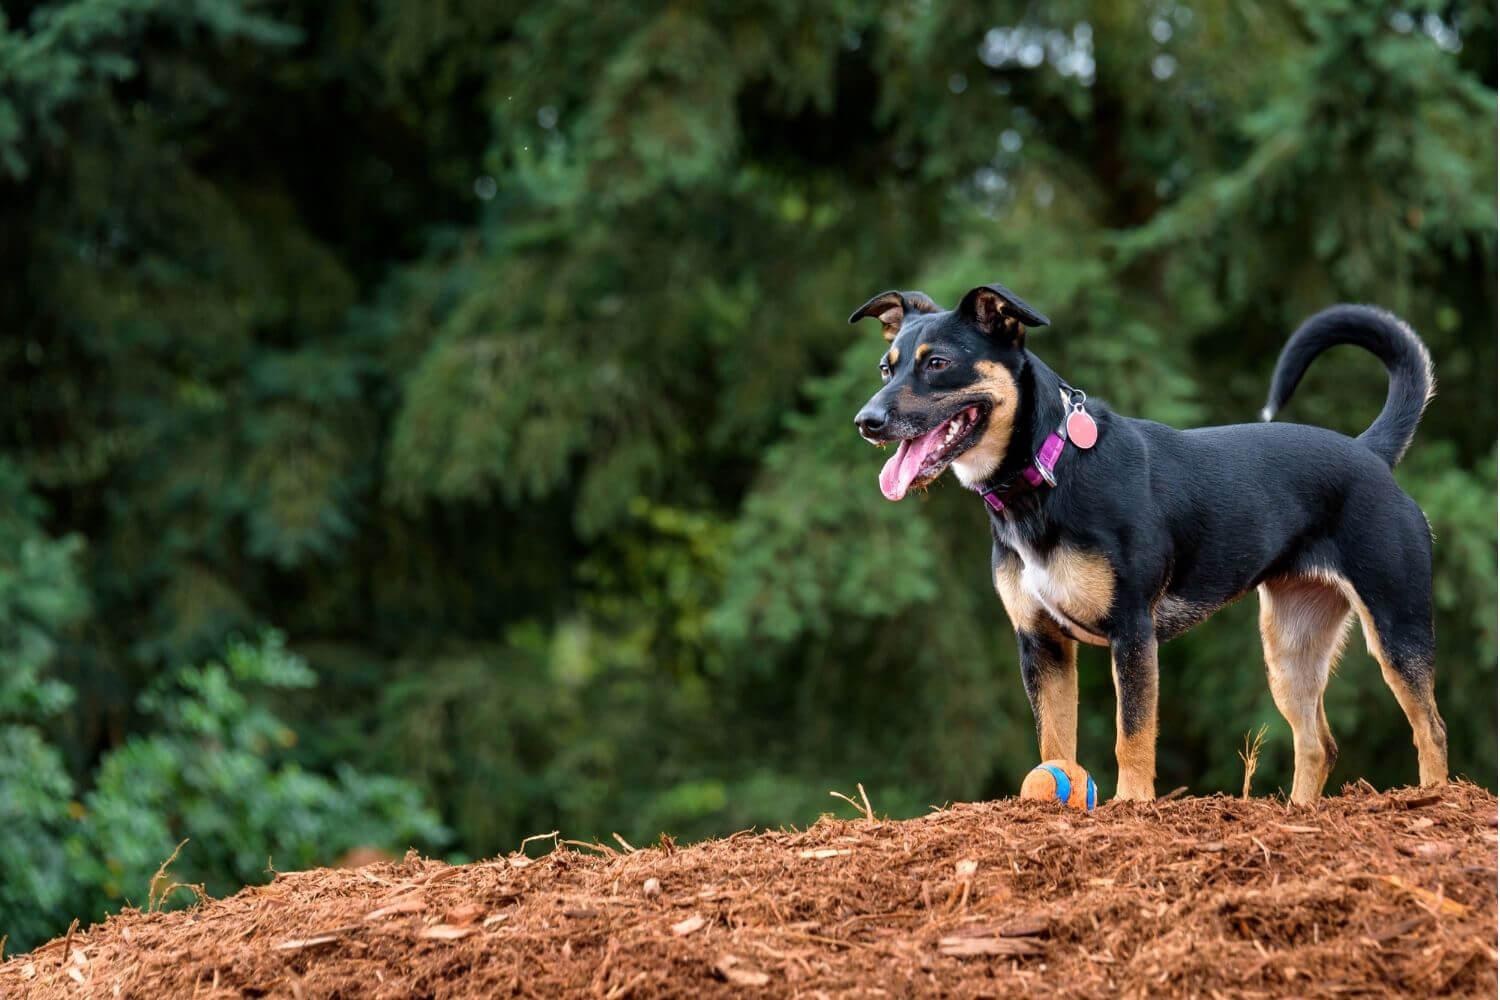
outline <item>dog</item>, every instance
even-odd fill
[[[1048,325],[1048,319],[1000,284],[972,288],[952,311],[919,292],[884,292],[854,311],[849,323],[878,318],[889,346],[878,361],[883,385],[854,418],[860,434],[872,444],[899,446],[878,476],[883,494],[893,502],[952,469],[962,484],[982,495],[993,539],[993,583],[1017,635],[1023,683],[1035,717],[1042,760],[1076,758],[1078,642],[1108,647],[1116,693],[1117,800],[1154,799],[1159,646],[1256,589],[1266,667],[1273,697],[1295,738],[1294,804],[1316,803],[1338,753],[1323,706],[1323,692],[1354,617],[1413,731],[1423,786],[1447,781],[1446,729],[1435,702],[1430,527],[1418,505],[1398,486],[1391,471],[1411,441],[1434,386],[1430,355],[1418,336],[1393,314],[1366,305],[1338,305],[1314,315],[1292,335],[1277,361],[1262,423],[1180,430],[1119,414],[1065,381],[1026,347],[1027,330]],[[1271,422],[1317,355],[1338,344],[1355,344],[1379,356],[1389,371],[1389,393],[1378,419],[1355,439],[1314,426]]]

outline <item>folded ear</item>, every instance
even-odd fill
[[[936,313],[942,311],[931,298],[919,291],[887,291],[873,297],[850,316],[849,323],[853,324],[868,316],[876,316],[882,324],[884,338],[888,341],[894,340],[907,313],[911,312],[926,313]]]
[[[987,333],[1012,340],[1018,344],[1023,341],[1026,327],[1048,326],[1048,319],[1002,285],[990,284],[976,287],[966,294],[959,307],[960,314],[972,321]]]

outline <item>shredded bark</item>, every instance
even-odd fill
[[[327,997],[430,998],[496,996],[906,995],[1119,997],[1322,997],[1496,994],[1496,798],[1470,783],[1443,788],[1376,793],[1354,785],[1310,810],[1271,800],[1187,797],[1144,805],[1109,803],[1090,815],[1019,799],[957,806],[908,821],[822,819],[812,827],[630,851],[599,843],[577,851],[550,834],[555,849],[540,858],[522,854],[456,867],[410,855],[403,862],[275,875],[273,882],[168,914],[129,910],[0,964],[0,995],[8,997]]]

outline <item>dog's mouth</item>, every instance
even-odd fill
[[[878,476],[883,496],[892,501],[900,501],[913,486],[922,487],[932,482],[956,459],[976,443],[988,418],[989,407],[981,403],[972,403],[964,407],[929,431],[917,437],[901,440],[895,454],[886,462]]]

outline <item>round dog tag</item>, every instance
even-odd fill
[[[1097,441],[1098,434],[1097,425],[1091,416],[1083,409],[1082,405],[1076,405],[1067,419],[1066,426],[1067,435],[1070,442],[1078,448],[1084,450],[1092,448]]]

